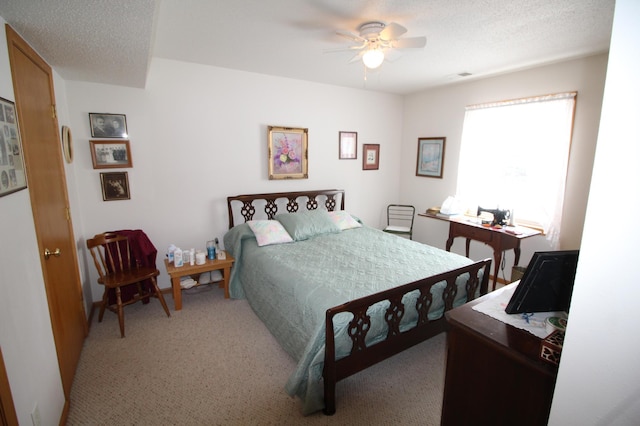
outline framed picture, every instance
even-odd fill
[[[357,159],[357,132],[353,132],[339,131],[339,159]]]
[[[89,117],[91,133],[91,137],[98,138],[128,138],[126,119],[126,115],[122,114],[97,113],[89,113]]]
[[[418,141],[417,162],[416,169],[416,176],[442,178],[443,174],[443,169],[446,137],[435,137],[433,138],[419,138]]]
[[[363,144],[363,170],[379,170],[379,160],[380,144]]]
[[[298,128],[280,127],[268,126],[268,148],[269,170],[269,179],[308,179],[308,128]]]
[[[24,163],[24,158],[18,125],[16,112],[14,103],[4,98],[0,98],[0,197],[27,188],[27,184]]]
[[[104,141],[90,140],[92,160],[94,169],[111,168],[125,168],[132,167],[132,161],[130,149],[130,145],[128,140],[117,141]]]
[[[128,176],[127,172],[106,172],[104,173],[100,173],[103,199],[105,201],[120,200],[126,200],[130,199],[130,193],[129,189]]]

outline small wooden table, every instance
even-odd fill
[[[437,219],[449,222],[449,235],[446,245],[446,250],[449,251],[456,237],[462,237],[466,239],[465,252],[467,257],[469,257],[470,245],[471,240],[479,241],[492,247],[494,252],[494,269],[492,290],[495,290],[500,266],[502,261],[503,251],[513,249],[515,254],[514,266],[517,266],[519,261],[521,252],[520,245],[521,240],[530,237],[541,234],[540,231],[524,227],[505,227],[498,229],[471,222],[469,217],[461,216],[444,217],[420,212],[419,216]],[[517,233],[509,233],[512,231]]]
[[[175,267],[173,263],[169,263],[168,259],[164,259],[166,269],[171,278],[172,287],[175,309],[177,311],[182,309],[180,278],[185,276],[198,275],[202,273],[217,270],[222,270],[223,280],[219,286],[224,288],[224,292],[225,298],[229,298],[229,281],[231,268],[235,259],[227,253],[225,260],[209,260],[208,257],[203,265],[185,265],[181,267]]]

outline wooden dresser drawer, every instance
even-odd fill
[[[485,242],[491,242],[493,235],[492,231],[488,229],[484,229],[463,224],[453,223],[452,221],[451,225],[451,229],[454,235],[478,241]]]

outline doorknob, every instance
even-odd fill
[[[61,250],[58,248],[57,247],[53,253],[47,248],[45,248],[44,252],[44,256],[47,261],[52,254],[56,257],[59,257],[61,253]]]

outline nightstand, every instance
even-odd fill
[[[220,270],[223,276],[223,280],[219,285],[224,291],[225,298],[229,298],[229,281],[231,269],[235,259],[227,253],[226,259],[222,260],[217,259],[211,260],[207,258],[204,264],[200,265],[185,265],[181,267],[175,267],[173,263],[169,263],[168,259],[164,259],[165,265],[167,272],[171,278],[172,289],[175,307],[176,311],[181,310],[182,306],[180,278],[186,276],[195,276],[205,272]]]

